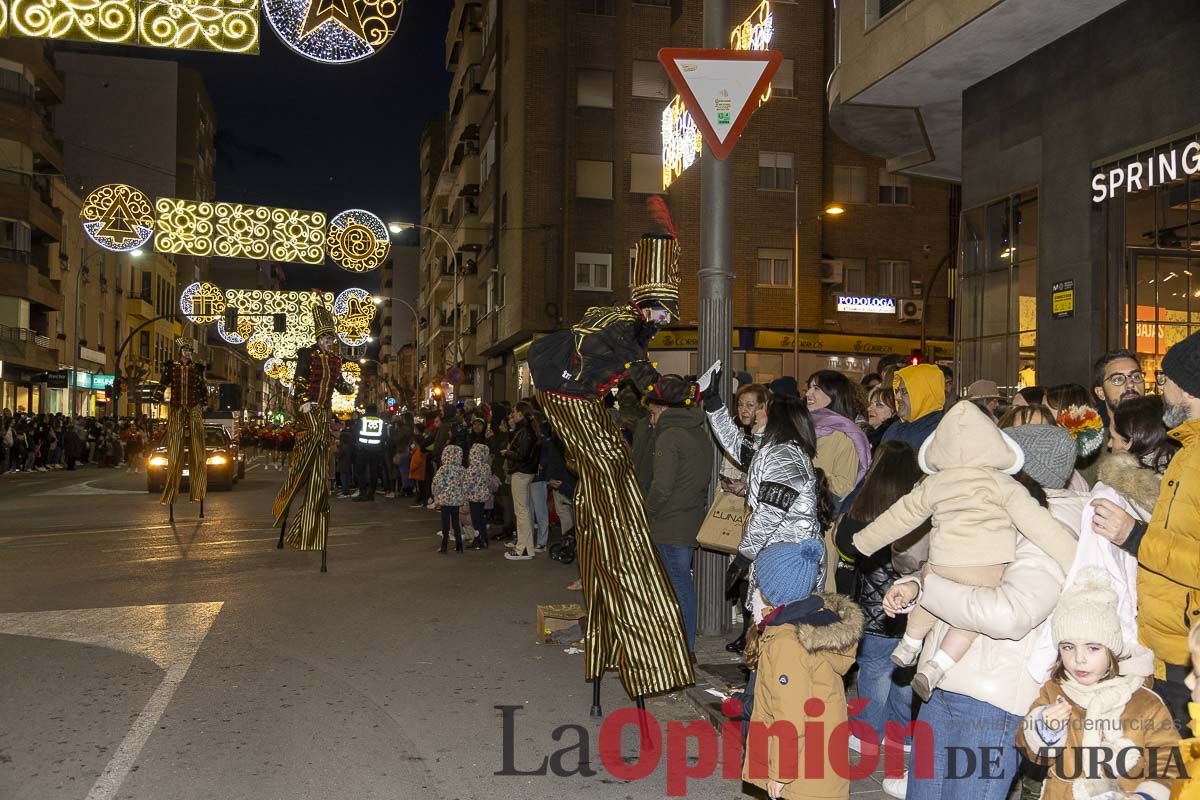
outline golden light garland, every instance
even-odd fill
[[[175,198],[159,198],[156,203],[155,248],[161,252],[199,256],[218,256],[234,258],[264,259],[320,265],[324,262],[326,216],[323,212],[276,208],[244,204],[199,202]]]
[[[80,213],[81,222],[88,237],[99,246],[110,251],[123,252],[134,250],[145,244],[153,234],[154,224],[154,210],[149,197],[135,187],[123,184],[109,184],[95,188],[84,200]]]
[[[164,49],[175,49],[233,53],[257,53],[259,44],[259,0],[222,0],[218,2],[150,2],[146,0],[0,0],[0,35],[105,44],[136,45]]]

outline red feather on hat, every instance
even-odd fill
[[[649,196],[646,201],[647,209],[653,220],[664,228],[674,238],[678,240],[678,236],[671,213],[664,199],[659,196]]]

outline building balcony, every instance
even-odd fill
[[[128,298],[126,311],[129,316],[138,318],[142,323],[157,316],[153,305],[148,301],[136,296]]]
[[[51,205],[48,182],[45,178],[8,171],[0,171],[0,217],[27,222],[40,237],[55,242],[62,241],[62,212]]]
[[[44,371],[57,371],[60,364],[59,351],[49,338],[27,328],[17,328],[0,325],[0,360],[17,364],[27,368]]]
[[[447,71],[453,71],[463,56],[465,47],[472,37],[477,40],[480,53],[482,49],[482,27],[477,21],[480,17],[482,0],[456,0],[449,22],[445,39],[445,67]]]
[[[29,253],[25,252],[0,248],[0,296],[18,297],[28,300],[32,306],[45,310],[61,311],[64,307],[62,294],[50,279],[38,271],[36,267],[29,263]]]
[[[42,40],[18,38],[0,39],[0,58],[25,65],[32,72],[39,98],[48,104],[61,103],[65,98],[65,79],[55,66],[52,52]]]
[[[967,88],[997,73],[1118,5],[1123,0],[1097,0],[1085,3],[1046,3],[1039,0],[911,0],[897,4],[892,0],[868,0],[840,5],[837,36],[838,63],[827,84],[830,127],[852,146],[886,160],[888,170],[956,181],[961,181],[962,95]]]
[[[0,138],[23,143],[29,146],[40,164],[34,165],[60,173],[64,170],[63,143],[53,135],[49,120],[42,106],[31,97],[7,90],[0,90]]]

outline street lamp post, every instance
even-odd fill
[[[822,213],[802,220],[799,215],[799,184],[797,180],[794,184],[794,231],[793,254],[793,272],[792,276],[794,301],[793,328],[793,372],[798,381],[801,377],[799,373],[799,265],[800,260],[799,239],[800,226],[801,222],[820,221],[825,215],[834,216],[842,214],[845,209],[836,203],[828,205]]]
[[[461,356],[459,345],[459,287],[460,271],[457,253],[448,239],[434,228],[417,223],[403,222],[392,222],[387,226],[394,235],[410,229],[416,229],[430,232],[443,242],[448,250],[452,259],[454,274],[453,290],[454,296],[454,329],[453,333],[454,365],[457,366]]]

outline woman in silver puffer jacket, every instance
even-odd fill
[[[774,394],[769,400],[766,425],[759,445],[750,462],[747,477],[747,502],[750,513],[739,549],[742,555],[752,562],[767,545],[777,542],[798,542],[812,538],[824,545],[824,532],[832,522],[834,507],[823,473],[812,466],[816,439],[804,400],[798,396]],[[730,416],[720,395],[720,362],[699,378],[704,408],[713,434],[720,446],[735,459],[739,457],[745,436]],[[752,564],[750,572],[747,608],[754,606],[757,582]],[[816,586],[823,585],[826,560],[823,556]]]

